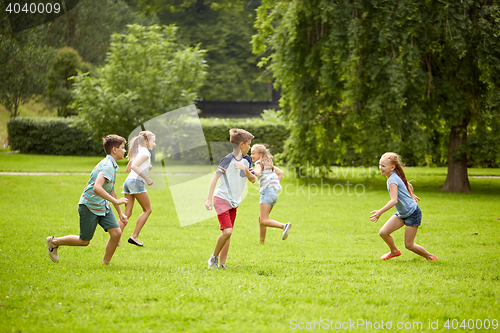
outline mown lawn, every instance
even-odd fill
[[[206,266],[219,232],[216,218],[180,228],[169,190],[149,190],[153,212],[141,235],[145,247],[139,248],[126,243],[139,212],[138,205],[110,266],[100,265],[107,236],[99,227],[90,245],[84,248],[60,248],[60,263],[55,264],[48,258],[45,241],[48,235],[62,236],[79,233],[77,204],[88,175],[32,176],[0,175],[0,332],[281,332],[319,330],[358,331],[371,331],[391,323],[393,332],[472,331],[458,326],[464,319],[490,325],[491,332],[500,319],[500,265],[498,252],[500,244],[500,178],[470,178],[473,192],[469,194],[444,193],[439,190],[445,179],[441,169],[409,168],[407,172],[421,201],[423,221],[415,241],[439,257],[439,261],[431,263],[404,249],[402,229],[394,234],[397,244],[401,246],[402,256],[383,263],[379,257],[389,250],[378,235],[379,229],[392,213],[386,213],[376,225],[368,220],[369,212],[382,207],[389,199],[384,179],[380,176],[343,173],[332,179],[286,177],[283,182],[284,189],[271,216],[280,221],[294,223],[289,238],[282,242],[280,230],[268,229],[266,245],[258,245],[258,193],[256,185],[251,185],[248,195],[239,208],[228,260],[229,270],[208,271]],[[35,156],[0,154],[0,171],[75,172],[89,173],[96,162],[95,158]],[[487,175],[500,175],[499,169],[485,169]],[[123,183],[126,173],[120,172],[117,181],[118,187]],[[450,329],[444,326],[449,318]]]

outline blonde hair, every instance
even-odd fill
[[[382,158],[386,158],[395,166],[395,170],[396,174],[400,177],[406,186],[406,187],[412,198],[416,200],[416,197],[413,191],[413,188],[407,179],[403,169],[403,165],[401,161],[401,156],[395,153],[389,152],[388,152],[384,154],[383,153]]]
[[[263,171],[265,168],[265,166],[270,166],[272,170],[274,170],[273,155],[272,155],[267,147],[261,144],[256,144],[252,146],[252,151],[262,154],[260,161]]]
[[[230,129],[229,133],[230,135],[230,142],[237,145],[242,142],[245,143],[255,137],[252,134],[245,130],[236,128],[232,128],[234,129]]]
[[[148,131],[141,131],[138,136],[134,137],[129,144],[129,150],[128,159],[131,160],[137,155],[139,146],[147,146],[149,142],[149,140],[153,138],[155,136],[152,132]]]

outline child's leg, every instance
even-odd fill
[[[124,214],[129,218],[131,217],[133,209],[135,198],[136,197],[132,194],[124,194],[124,197],[128,200],[126,205],[125,206]],[[126,226],[122,224],[121,221],[118,221],[118,222],[123,233],[123,231],[125,227]]]
[[[52,244],[56,247],[63,246],[85,246],[89,245],[90,241],[93,237],[96,227],[98,223],[99,217],[91,212],[85,205],[79,204],[78,210],[80,218],[79,225],[80,223],[80,235],[70,235],[58,238],[54,237],[52,240]],[[82,238],[89,239],[84,241]]]
[[[141,231],[152,211],[148,194],[145,192],[137,194],[134,195],[141,206],[143,210],[137,221],[136,226],[132,235],[131,238],[138,243],[139,243],[139,239],[138,239],[140,231]]]
[[[232,234],[233,228],[226,228],[228,229],[223,229],[221,234],[219,236],[215,246],[213,254],[214,256],[218,256],[220,255],[222,259],[223,254],[224,256],[224,265],[225,263],[225,258],[227,257],[227,253],[228,251],[230,238]],[[227,247],[226,245],[227,242]]]
[[[124,214],[130,219],[130,218],[132,214],[134,203],[135,198],[134,195],[125,193],[124,196],[128,200],[126,205],[125,206]],[[118,220],[118,223],[122,232],[123,233],[125,226],[121,221],[122,220]],[[122,245],[121,244],[121,239],[118,243],[118,246]]]
[[[105,264],[109,264],[116,249],[121,236],[122,232],[120,228],[112,228],[107,230],[109,233],[110,237],[106,245],[106,248],[102,263]]]
[[[392,233],[397,230],[404,226],[404,220],[395,215],[393,215],[384,225],[381,229],[380,228],[379,234],[381,237],[386,243],[390,248],[392,254],[394,254],[398,253],[398,249],[395,244],[391,234]]]
[[[226,242],[224,246],[220,252],[219,259],[219,265],[225,265],[226,263],[227,256],[230,243],[230,237]]]
[[[416,236],[418,230],[418,226],[405,226],[405,247],[409,250],[429,260],[433,260],[433,255],[428,252],[421,246],[414,243],[414,240]]]
[[[267,227],[265,225],[261,224],[261,219],[259,215],[259,220],[260,238],[260,244],[264,244],[266,235]]]
[[[284,229],[285,224],[276,221],[269,218],[269,215],[273,207],[273,206],[265,204],[260,204],[260,224],[269,227]]]
[[[265,240],[266,232],[267,227],[272,227],[277,228],[284,229],[285,225],[285,224],[269,219],[270,212],[272,211],[273,207],[273,206],[266,204],[260,204],[260,213],[259,217],[260,233],[260,244],[264,244]]]
[[[52,239],[52,241],[53,245],[57,247],[62,246],[88,246],[90,242],[91,241],[83,240],[78,236],[74,235],[70,235],[66,236],[57,238],[56,237]]]

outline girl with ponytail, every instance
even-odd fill
[[[387,185],[391,199],[384,207],[379,210],[372,211],[370,218],[372,222],[377,222],[381,215],[392,207],[396,206],[396,212],[384,225],[380,230],[379,234],[389,247],[391,251],[380,258],[384,261],[401,255],[401,251],[396,246],[391,234],[405,225],[405,247],[409,250],[431,261],[437,261],[437,256],[433,255],[428,252],[421,246],[414,243],[415,236],[421,223],[422,214],[417,202],[421,200],[414,194],[412,185],[408,182],[401,163],[401,158],[398,154],[392,153],[386,153],[382,155],[379,163],[379,167],[381,174],[387,177]]]
[[[137,246],[144,246],[139,240],[139,234],[152,211],[149,197],[145,188],[146,182],[149,186],[154,183],[148,176],[148,171],[152,168],[151,163],[151,155],[150,150],[152,150],[156,144],[155,140],[155,135],[149,131],[141,131],[139,135],[131,140],[129,146],[129,162],[126,169],[129,174],[124,183],[122,192],[128,200],[125,206],[125,214],[129,219],[132,214],[135,198],[139,202],[143,211],[138,219],[133,233],[127,242]],[[123,233],[125,225],[120,224]]]
[[[254,173],[258,178],[260,197],[260,212],[259,216],[260,236],[260,244],[264,244],[266,235],[267,227],[279,228],[283,230],[282,236],[282,240],[287,239],[291,227],[291,223],[284,224],[270,219],[269,215],[277,201],[278,197],[278,191],[282,189],[280,183],[281,179],[283,175],[283,171],[273,165],[273,157],[267,148],[263,145],[259,144],[252,145],[251,154],[252,161],[255,163]]]

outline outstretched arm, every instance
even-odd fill
[[[391,199],[384,207],[379,210],[372,211],[370,214],[373,214],[370,216],[370,220],[374,222],[377,222],[381,215],[391,208],[395,206],[396,205],[398,201],[397,197],[398,193],[398,189],[396,184],[392,183],[393,184],[390,184],[389,188]]]

